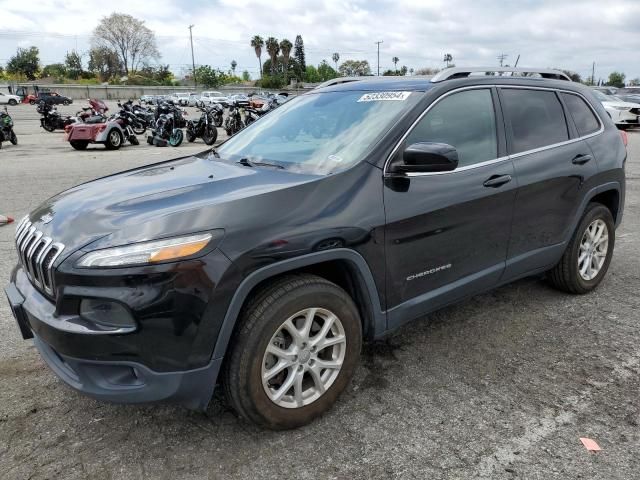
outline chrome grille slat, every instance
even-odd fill
[[[52,238],[44,236],[43,232],[39,231],[26,216],[17,226],[15,237],[15,241],[20,264],[31,281],[35,285],[51,296],[55,295],[55,289],[53,273],[53,269],[55,262],[65,248],[63,244],[54,242]]]

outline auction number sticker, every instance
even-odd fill
[[[357,102],[388,101],[404,101],[410,96],[411,92],[403,91],[405,92],[395,91],[386,91],[384,92],[374,92],[365,94],[360,97]]]

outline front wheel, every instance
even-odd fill
[[[62,102],[64,106],[66,106],[70,105],[71,102],[69,100],[65,100]]]
[[[217,130],[215,126],[211,125],[207,125],[204,132],[203,137],[203,139],[206,145],[210,146],[214,144],[217,139]]]
[[[17,105],[17,101],[14,99],[10,99],[9,98],[8,103],[10,106],[14,106]]]
[[[55,127],[53,124],[45,122],[44,124],[43,122],[43,128],[48,132],[54,132],[56,128]]]
[[[186,136],[187,140],[189,143],[193,143],[196,139],[197,138],[194,132],[193,132],[189,129],[187,129],[186,132]]]
[[[238,413],[250,421],[272,429],[291,429],[307,424],[331,408],[352,377],[359,358],[362,339],[362,329],[358,311],[352,299],[343,289],[323,278],[313,275],[291,275],[279,279],[257,292],[242,311],[239,325],[233,340],[231,353],[225,365],[223,382],[228,401]]]
[[[9,140],[13,145],[17,145],[18,143],[18,139],[14,131],[12,130],[10,133]]]
[[[561,260],[548,274],[549,281],[554,287],[569,293],[582,294],[587,293],[597,287],[604,277],[610,264],[615,243],[615,224],[610,210],[602,204],[596,203],[590,203],[565,251]]]
[[[140,123],[136,123],[138,124],[131,125],[131,127],[133,131],[136,135],[143,135],[146,131],[146,126]]]

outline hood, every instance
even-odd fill
[[[224,216],[214,213],[229,210],[215,207],[249,197],[254,197],[313,181],[322,177],[298,174],[267,167],[249,167],[223,161],[205,153],[139,168],[105,177],[74,187],[47,200],[30,214],[30,220],[47,236],[66,245],[61,260],[80,248],[93,243],[92,248],[100,248],[224,227]]]

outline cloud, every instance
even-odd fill
[[[190,60],[187,25],[194,24],[194,45],[197,63],[228,69],[232,60],[238,61],[238,71],[248,70],[254,77],[258,75],[258,62],[248,42],[253,35],[287,38],[293,42],[298,33],[304,38],[308,63],[316,64],[325,59],[330,61],[332,52],[339,52],[341,59],[367,59],[375,70],[376,62],[376,40],[383,40],[380,53],[381,69],[392,68],[391,57],[398,56],[402,65],[415,68],[442,66],[443,53],[452,53],[456,65],[497,65],[497,54],[507,53],[506,63],[513,64],[519,54],[521,66],[559,67],[576,71],[583,76],[590,75],[592,62],[596,62],[596,75],[605,78],[611,70],[622,70],[629,78],[640,77],[640,58],[636,52],[640,41],[640,0],[583,0],[579,2],[559,2],[555,0],[403,0],[310,0],[303,2],[291,0],[272,2],[249,0],[188,1],[156,0],[151,9],[148,3],[117,0],[109,2],[108,9],[96,14],[95,3],[84,0],[34,0],[26,10],[18,2],[3,0],[0,4],[0,63],[4,63],[15,51],[16,45],[33,44],[40,48],[43,63],[61,62],[65,52],[78,46],[80,50],[88,49],[91,32],[101,17],[116,11],[130,14],[142,19],[156,32],[163,62],[177,72],[189,68]]]

